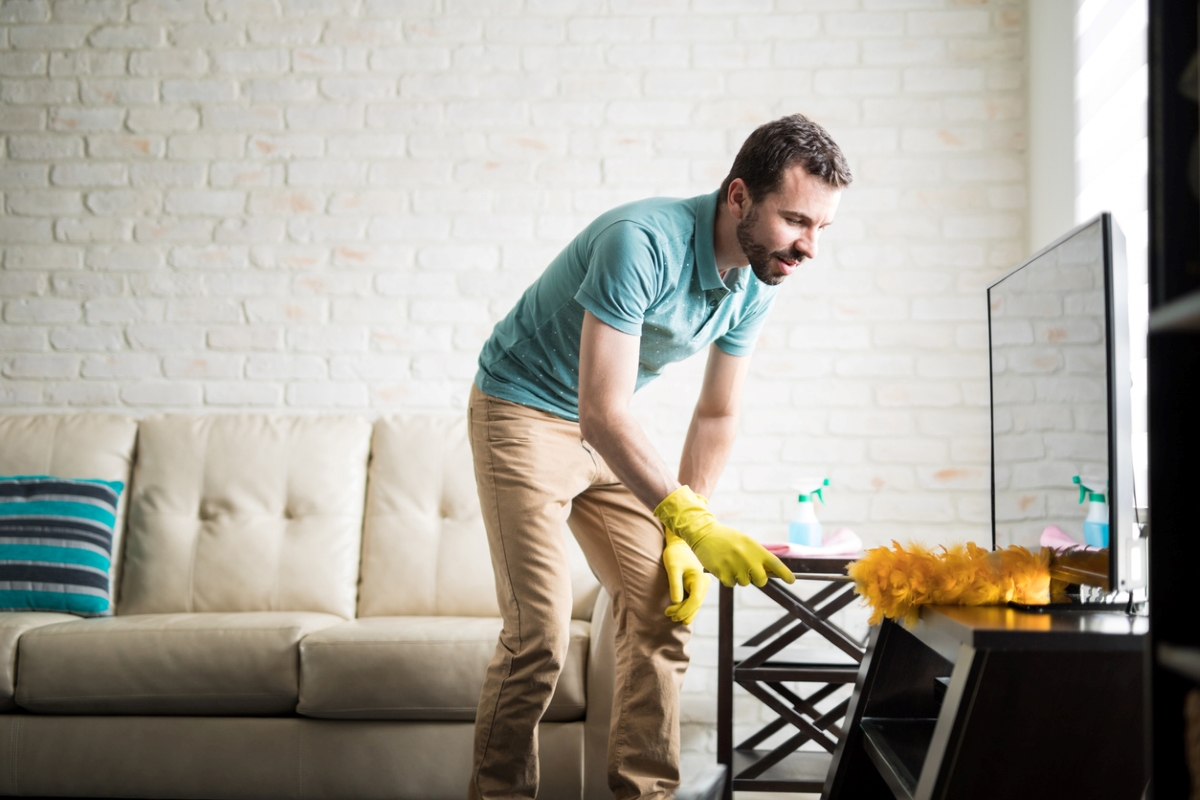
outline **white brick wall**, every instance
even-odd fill
[[[823,473],[833,480],[822,516],[828,526],[852,525],[869,544],[914,537],[933,542],[986,537],[987,390],[983,286],[1024,256],[1026,185],[1023,4],[1018,0],[273,0],[4,0],[0,5],[0,133],[3,137],[0,294],[0,409],[25,410],[91,408],[143,413],[158,409],[462,410],[477,353],[491,326],[575,231],[611,205],[653,194],[692,195],[715,189],[746,133],[761,122],[799,110],[825,124],[844,147],[857,177],[816,261],[788,282],[755,357],[740,440],[714,503],[722,517],[766,539],[782,538],[793,479]],[[684,713],[689,764],[713,749],[715,595],[698,622]],[[702,366],[681,364],[637,399],[638,412],[669,459],[677,456]],[[764,616],[754,592],[741,591],[744,627]],[[743,701],[743,728],[758,713]]]

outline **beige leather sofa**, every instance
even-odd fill
[[[390,416],[372,422],[349,416],[163,415],[136,420],[111,414],[0,416],[0,475],[35,474],[124,480],[114,584],[119,589],[114,617],[88,619],[49,613],[0,613],[0,796],[207,798],[407,798],[459,800],[467,793],[475,704],[501,626],[463,421],[452,417]],[[574,561],[575,610],[569,659],[540,732],[542,792],[549,800],[608,797],[604,775],[613,661],[608,603],[567,535]]]

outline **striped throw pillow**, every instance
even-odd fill
[[[46,476],[0,477],[0,611],[55,611],[87,616],[103,616],[111,614],[110,572],[117,505],[124,483],[94,479],[68,479]]]

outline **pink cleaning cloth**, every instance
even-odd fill
[[[1060,552],[1071,548],[1090,550],[1098,550],[1098,548],[1082,545],[1056,525],[1048,525],[1040,536],[1040,545]]]
[[[846,527],[839,527],[831,535],[824,537],[822,546],[811,546],[786,542],[774,542],[764,543],[764,547],[770,552],[778,556],[850,556],[857,555],[862,552],[863,546],[861,539],[850,529]]]

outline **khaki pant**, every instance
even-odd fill
[[[469,407],[469,428],[479,494],[495,572],[497,593],[504,624],[495,654],[487,670],[476,719],[473,771],[469,793],[470,800],[534,798],[538,790],[537,725],[551,698],[567,651],[572,602],[569,567],[562,532],[564,520],[573,532],[596,575],[611,596],[615,625],[616,672],[608,758],[608,782],[616,798],[670,798],[679,780],[679,692],[688,661],[686,646],[691,629],[664,616],[670,593],[662,563],[662,526],[581,437],[578,425],[548,413],[486,395],[473,386]]]

